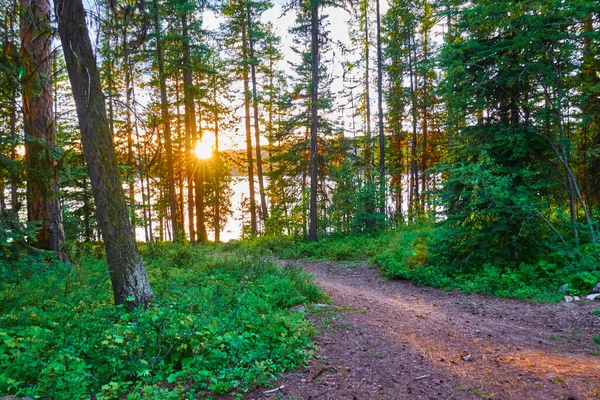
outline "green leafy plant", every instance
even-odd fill
[[[213,248],[178,245],[153,244],[144,247],[143,252],[156,297],[146,310],[137,309],[132,312],[112,305],[106,263],[85,252],[74,258],[76,265],[68,271],[49,271],[42,282],[35,277],[25,283],[23,293],[21,298],[14,301],[12,311],[0,315],[0,393],[21,396],[59,398],[116,398],[127,396],[134,398],[180,398],[183,393],[213,393],[243,392],[252,385],[268,383],[280,373],[304,364],[311,353],[311,336],[314,330],[303,314],[289,310],[294,305],[324,300],[323,296],[307,274],[295,266],[281,268],[258,256],[241,253],[212,253]],[[43,285],[50,277],[63,287],[56,291],[56,285]]]

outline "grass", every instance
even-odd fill
[[[228,393],[241,393],[256,385],[267,384],[279,374],[304,364],[311,355],[313,327],[304,317],[304,313],[289,310],[294,305],[324,301],[323,295],[306,274],[296,267],[279,268],[253,252],[209,247],[159,244],[144,247],[143,252],[156,299],[146,310],[138,309],[130,313],[123,307],[114,307],[106,264],[99,251],[84,251],[74,255],[75,265],[47,264],[43,272],[13,285],[0,285],[0,309],[0,394],[61,399],[84,398],[179,398]]]

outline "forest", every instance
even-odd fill
[[[238,396],[274,382],[282,373],[306,366],[317,352],[313,339],[339,302],[322,281],[320,262],[331,262],[343,269],[373,264],[386,279],[547,304],[600,292],[600,4],[594,0],[350,0],[0,0],[0,394],[41,398],[201,398],[222,395]],[[589,333],[592,353],[600,352],[600,330]],[[592,308],[594,329],[600,329],[600,310]]]

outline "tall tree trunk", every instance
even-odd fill
[[[311,14],[311,83],[310,87],[311,93],[311,113],[310,136],[310,165],[311,179],[310,192],[309,241],[318,241],[318,216],[317,207],[318,185],[318,97],[319,75],[319,12],[318,14],[319,1],[313,0]]]
[[[368,8],[368,0],[363,0],[367,2],[365,7],[364,42],[365,68],[365,109],[366,127],[365,131],[366,137],[365,154],[366,176],[370,184],[372,181],[371,166],[373,162],[372,135],[371,128],[371,111],[370,88],[370,50]]]
[[[257,83],[256,76],[256,62],[254,52],[254,40],[252,32],[252,24],[250,6],[250,2],[246,0],[246,7],[248,31],[247,35],[248,37],[252,86],[252,97],[254,117],[254,127],[256,148],[256,159],[260,198],[261,204],[262,220],[265,221],[268,217],[268,211],[263,177],[262,158],[260,140],[259,119],[258,108]]]
[[[198,243],[207,243],[207,236],[205,220],[205,183],[206,179],[205,172],[205,168],[206,160],[199,160],[199,164],[196,173],[197,180],[196,185],[196,206],[197,208],[196,213],[197,223]]]
[[[417,118],[416,83],[416,78],[414,68],[415,59],[413,57],[412,40],[412,36],[409,40],[409,49],[408,53],[409,57],[409,73],[410,89],[411,105],[412,127],[410,174],[409,207],[409,213],[412,214],[415,210],[419,211],[419,181],[417,157]],[[413,214],[408,217],[413,219]]]
[[[104,241],[115,304],[128,304],[130,309],[140,304],[147,305],[153,296],[144,265],[137,248],[119,173],[114,145],[112,141],[99,74],[86,25],[84,8],[81,0],[55,0],[55,13],[58,19],[58,28],[77,111],[83,146],[96,205],[96,216]]]
[[[3,212],[6,208],[6,203],[4,195],[5,189],[5,182],[3,178],[0,178],[0,212]]]
[[[178,158],[184,161],[188,159],[185,155],[185,148],[190,147],[186,140],[185,145],[182,140],[181,127],[181,111],[180,107],[181,103],[179,75],[175,73],[175,86],[176,108],[176,137],[179,138],[179,144],[178,148],[180,156]],[[175,198],[178,199],[178,223],[181,228],[181,237],[185,239],[185,225],[184,221],[185,199],[185,193],[184,184],[185,178],[183,173],[187,174],[187,171],[184,172],[185,165],[180,162],[180,166],[178,172],[178,186],[179,196]]]
[[[185,111],[184,119],[185,123],[186,139],[186,154],[188,189],[188,219],[189,226],[190,242],[194,243],[196,238],[196,232],[194,222],[194,167],[195,162],[193,158],[194,146],[193,140],[196,138],[196,118],[194,96],[193,80],[191,68],[191,64],[187,17],[187,11],[184,10],[181,17],[182,21],[183,66],[184,101]]]
[[[195,185],[196,197],[196,217],[197,237],[198,243],[207,243],[207,235],[205,219],[205,183],[206,179],[205,174],[205,164],[206,160],[201,159],[196,161],[196,181]],[[200,124],[198,131],[197,141],[203,141],[203,136],[202,127]],[[201,109],[199,109],[199,119],[202,120]]]
[[[55,143],[55,126],[52,97],[52,68],[51,47],[50,0],[22,0],[21,31],[22,54],[26,77],[23,90],[23,127],[25,138],[25,158],[28,169],[27,174],[27,209],[29,221],[41,221],[41,227],[37,234],[37,242],[33,245],[43,249],[56,251],[59,259],[65,262],[66,256],[63,247],[65,238],[59,199],[58,172],[57,164],[52,154]]]
[[[108,114],[110,130],[113,139],[115,134],[114,117],[114,109],[113,100],[114,92],[113,69],[113,56],[111,46],[111,40],[112,32],[114,25],[114,13],[111,13],[109,17],[109,23],[105,25],[108,27],[107,32],[105,32],[106,38],[107,38],[106,43],[108,47],[107,52],[107,64],[108,70],[106,71],[108,88],[107,87],[108,95]],[[115,39],[118,43],[118,38],[116,34]]]
[[[167,183],[170,217],[174,242],[179,241],[179,235],[178,216],[176,204],[175,187],[173,153],[171,127],[171,122],[169,112],[169,102],[167,93],[166,78],[164,64],[164,59],[161,33],[159,17],[159,7],[158,0],[154,0],[154,24],[156,39],[156,48],[160,91],[161,107],[161,121],[163,125],[163,134],[165,142],[166,156]]]
[[[213,92],[214,114],[214,123],[215,145],[215,163],[220,169],[221,163],[219,148],[219,118],[217,98],[217,81],[215,75],[214,80]],[[220,242],[221,222],[220,210],[221,196],[220,182],[215,178],[215,206],[213,223],[214,227],[214,238],[215,242]]]
[[[16,145],[16,141],[13,139],[16,138],[16,129],[17,113],[16,100],[17,94],[15,90],[11,99],[10,120],[10,136],[13,141],[11,151],[11,159],[15,162],[17,158]],[[11,210],[16,216],[21,208],[21,204],[18,197],[18,192],[19,178],[17,173],[13,172],[11,175]]]
[[[250,209],[251,231],[252,236],[256,235],[257,231],[256,205],[255,202],[254,177],[254,170],[252,150],[251,119],[250,121],[250,96],[248,62],[248,47],[247,28],[246,24],[242,24],[241,28],[242,34],[242,53],[244,66],[243,67],[244,93],[245,128],[246,130],[246,148],[248,167],[249,193]]]
[[[128,200],[132,215],[132,224],[135,233],[135,218],[137,206],[135,198],[135,185],[134,160],[133,137],[132,104],[133,80],[129,58],[129,46],[127,32],[127,27],[124,27],[122,32],[123,60],[123,70],[125,78],[125,132],[127,140],[127,166],[129,167],[126,174],[129,194]]]
[[[380,200],[380,213],[386,215],[386,187],[385,154],[384,118],[383,109],[383,92],[382,87],[383,83],[382,62],[381,22],[380,7],[380,0],[376,0],[377,46],[377,83],[378,105],[379,154],[379,164],[380,186],[379,190]]]
[[[421,209],[425,211],[425,198],[427,187],[428,175],[427,171],[429,162],[428,157],[429,116],[428,91],[429,90],[427,72],[425,71],[422,78],[423,80],[421,104],[421,111],[422,117],[421,128],[422,140],[421,149],[422,153],[421,158],[421,169],[422,173],[421,180],[421,188],[420,199]],[[422,43],[423,49],[423,61],[427,61],[429,50],[429,45],[428,32],[425,28],[423,31],[423,39]]]

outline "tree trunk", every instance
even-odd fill
[[[178,188],[179,196],[175,196],[178,201],[178,223],[181,230],[181,237],[185,239],[185,224],[184,219],[185,201],[185,197],[184,180],[185,182],[184,172],[185,166],[180,161],[178,173]],[[176,137],[179,138],[179,143],[178,150],[180,156],[175,159],[186,160],[185,152],[184,144],[181,139],[182,136],[181,131],[181,107],[180,109],[181,102],[179,78],[179,74],[175,74],[176,120]],[[185,146],[190,146],[186,141]]]
[[[127,164],[128,168],[126,173],[129,196],[128,200],[132,216],[132,225],[135,232],[135,219],[137,206],[135,196],[135,187],[134,183],[135,177],[134,169],[135,169],[134,160],[133,137],[132,104],[133,80],[129,58],[129,49],[127,32],[127,28],[123,27],[123,54],[123,68],[125,79],[125,132],[127,139]]]
[[[105,101],[100,82],[100,78],[85,21],[85,12],[81,0],[55,0],[55,7],[59,32],[78,117],[84,151],[96,206],[96,217],[103,237],[116,306],[127,303],[130,309],[140,304],[145,306],[150,302],[153,296],[144,265],[137,248],[119,173],[114,145],[111,136],[105,106]]]
[[[37,241],[34,245],[42,249],[56,251],[59,259],[65,262],[66,258],[63,248],[65,238],[59,199],[58,172],[57,163],[52,154],[55,143],[55,126],[52,97],[52,68],[51,47],[50,0],[22,0],[21,29],[22,53],[25,69],[25,81],[23,89],[23,127],[25,138],[25,158],[27,166],[27,209],[29,221],[41,221],[41,227],[37,234]]]
[[[313,1],[311,13],[311,73],[312,77],[310,86],[311,92],[311,114],[310,137],[310,167],[311,179],[310,192],[309,241],[318,241],[318,219],[317,206],[318,184],[318,99],[319,74],[319,15],[318,11],[319,1]]]
[[[197,208],[196,213],[197,223],[198,243],[207,243],[207,236],[205,220],[205,183],[206,179],[205,172],[205,168],[206,160],[199,160],[199,164],[196,173],[197,180],[196,185],[196,206]]]
[[[215,149],[215,163],[220,169],[221,163],[219,148],[219,116],[217,102],[217,80],[215,75],[215,80],[213,88],[214,118]],[[220,210],[221,194],[220,182],[215,179],[215,206],[213,223],[214,227],[214,242],[220,242],[221,222]]]
[[[193,167],[194,163],[193,158],[194,145],[193,141],[196,136],[196,118],[193,88],[193,80],[191,66],[189,41],[187,19],[187,11],[184,10],[181,17],[182,21],[183,64],[184,102],[185,113],[184,117],[186,136],[186,154],[185,159],[187,163],[188,195],[188,219],[189,226],[190,242],[194,243],[196,238],[196,232],[194,222],[194,171]]]
[[[379,154],[380,194],[380,213],[384,215],[386,214],[386,195],[385,146],[384,125],[383,102],[383,92],[382,87],[383,83],[382,62],[381,24],[380,7],[380,0],[376,0],[377,37],[377,83],[378,105]]]
[[[254,236],[257,232],[257,226],[254,183],[254,170],[252,150],[252,140],[250,114],[250,96],[248,62],[248,49],[247,28],[246,24],[242,24],[241,28],[242,34],[242,53],[244,65],[243,68],[244,92],[245,125],[246,133],[246,144],[248,168],[249,190],[250,211],[251,225],[251,235]]]
[[[413,218],[413,214],[415,210],[419,211],[419,181],[417,157],[417,120],[416,83],[416,77],[413,67],[413,63],[417,60],[413,59],[412,38],[409,38],[409,49],[408,53],[409,57],[409,70],[410,90],[411,104],[412,128],[410,174],[409,208],[409,218]]]
[[[166,156],[167,183],[170,215],[174,243],[179,240],[179,230],[177,212],[175,190],[174,167],[172,143],[171,124],[169,112],[169,102],[167,92],[166,79],[164,67],[164,59],[161,33],[159,17],[159,8],[158,1],[154,0],[154,19],[156,39],[156,48],[160,91],[161,109],[161,116],[163,127],[163,134],[165,142]]]
[[[371,166],[373,162],[372,135],[371,128],[371,122],[370,77],[370,42],[369,37],[368,2],[365,7],[364,44],[365,66],[365,109],[366,127],[365,132],[366,136],[365,153],[365,158],[366,174],[368,182],[372,182]]]
[[[16,138],[16,127],[17,113],[16,100],[17,94],[15,90],[11,99],[10,122],[10,136],[13,141],[11,151],[11,158],[13,161],[17,161],[16,143],[13,138]],[[11,174],[11,210],[16,216],[21,208],[21,203],[19,202],[18,193],[19,178],[17,173],[13,172]]]
[[[206,179],[205,174],[205,160],[201,159],[195,160],[196,166],[196,171],[195,176],[196,180],[195,184],[196,206],[196,217],[197,239],[199,243],[207,243],[207,234],[205,220],[205,183]],[[201,141],[203,138],[202,126],[200,124],[198,131],[197,141]],[[202,121],[201,109],[199,107],[199,120]]]
[[[256,149],[256,155],[257,171],[261,204],[262,220],[265,221],[268,217],[268,212],[264,185],[262,163],[262,158],[260,142],[259,117],[258,112],[257,82],[256,77],[256,61],[254,58],[254,41],[252,33],[252,28],[250,6],[250,2],[246,1],[246,6],[248,30],[247,34],[248,38],[250,57],[252,88],[252,97],[254,117],[254,125]]]

